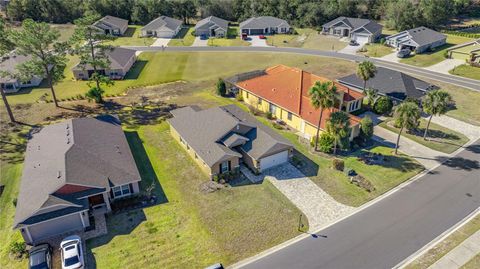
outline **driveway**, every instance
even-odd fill
[[[441,73],[448,74],[449,74],[448,70],[449,71],[460,65],[465,64],[465,62],[464,60],[454,59],[445,59],[445,60],[441,62],[431,66],[425,68],[425,69]]]
[[[397,52],[396,52],[389,54],[379,58],[379,59],[391,62],[398,63],[400,60],[401,59],[397,57]]]
[[[307,218],[309,223],[309,231],[313,231],[351,213],[355,208],[346,206],[336,201],[296,168],[290,163],[274,167],[263,172],[263,176],[254,176],[247,168],[243,167],[242,173],[253,182],[257,182],[262,179],[268,180],[298,208],[300,209]]]
[[[355,55],[359,49],[360,50],[366,43],[358,43],[360,44],[356,46],[348,45],[344,48],[338,51],[340,53],[350,54]]]
[[[150,46],[163,47],[161,46],[166,47],[167,47],[169,42],[170,42],[171,38],[157,38],[153,44]]]
[[[257,47],[269,47],[266,42],[266,39],[260,39],[259,36],[248,36],[248,40],[247,41],[252,45],[250,46]]]
[[[206,39],[202,40],[199,36],[196,36],[194,41],[192,45],[193,47],[197,47],[208,46],[208,39]]]

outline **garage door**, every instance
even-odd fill
[[[34,241],[41,239],[46,238],[60,234],[70,231],[83,229],[81,218],[79,214],[74,214],[63,217],[55,219],[37,224],[29,227],[29,230],[33,240]]]
[[[363,35],[355,34],[354,36],[353,34],[353,39],[357,41],[359,43],[366,43],[370,42],[368,40],[369,37],[367,35]]]
[[[157,37],[162,38],[172,38],[174,36],[174,32],[172,31],[157,31]]]
[[[260,159],[260,170],[262,171],[277,165],[285,163],[288,161],[288,151],[285,151]]]
[[[250,29],[250,35],[259,35],[264,34],[264,29]]]

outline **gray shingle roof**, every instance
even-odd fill
[[[171,125],[206,164],[211,166],[232,156],[242,157],[242,154],[224,145],[238,146],[237,144],[242,145],[241,147],[247,154],[256,159],[293,147],[289,142],[269,128],[258,122],[255,118],[234,105],[229,106],[217,107],[199,111],[195,111],[190,107],[185,107],[172,111],[173,116],[169,121]]]
[[[377,90],[381,94],[389,96],[399,100],[403,100],[408,97],[415,98],[421,98],[427,90],[437,87],[424,81],[415,78],[403,73],[382,67],[377,67],[377,72],[374,78],[369,79],[367,82],[367,88],[372,88]],[[359,78],[356,74],[352,74],[338,79],[339,82],[345,85],[355,87],[359,89],[363,89],[363,80]]]
[[[126,26],[128,26],[128,20],[108,15],[107,15],[95,22],[93,25],[102,29],[109,28],[108,26],[112,26],[115,28],[122,29]]]
[[[166,27],[166,28],[171,30],[174,31],[179,27],[182,25],[182,21],[170,17],[164,16],[160,16],[141,28],[142,30],[146,30],[150,31],[152,30],[156,30],[162,27]]]
[[[364,28],[368,30],[369,32],[374,33],[383,27],[379,24],[374,21],[368,19],[354,18],[341,16],[323,25],[323,27],[329,28],[334,25],[340,22],[342,22],[352,28],[352,32],[363,27]]]
[[[109,69],[123,69],[127,64],[130,59],[135,56],[135,51],[130,49],[116,47],[112,50],[109,50],[105,52],[108,56],[109,62],[110,60],[110,65]],[[84,66],[79,63],[72,68],[72,70],[89,70],[93,69],[93,67],[89,65]]]
[[[288,22],[282,19],[270,16],[263,16],[259,17],[253,17],[246,20],[240,23],[240,27],[241,29],[245,28],[254,29],[260,29],[270,27],[276,27],[282,24],[284,24],[287,26],[289,26]]]
[[[30,56],[25,56],[14,53],[16,52],[12,52],[2,58],[0,58],[0,70],[15,75],[17,72],[16,67],[19,65],[31,60],[33,58]],[[13,82],[15,82],[17,79],[9,77],[4,76],[3,77],[1,72],[0,75],[0,83]]]
[[[209,28],[216,27],[223,29],[226,31],[228,30],[228,21],[214,16],[210,16],[201,20],[195,25],[195,29],[196,29],[200,28],[206,25],[208,25]]]
[[[32,136],[28,143],[25,156],[24,167],[15,218],[15,225],[22,223],[34,216],[52,212],[45,211],[45,207],[55,205],[56,210],[72,207],[79,203],[70,196],[62,197],[54,193],[59,189],[67,184],[91,187],[95,190],[104,190],[112,185],[121,185],[141,180],[140,176],[128,144],[118,119],[112,116],[105,116],[98,118],[81,118],[73,119],[47,126]]]
[[[423,27],[413,28],[415,29],[406,30],[406,32],[410,35],[412,40],[420,46],[428,45],[429,44],[442,40],[446,38],[446,35],[442,34],[438,32],[422,26]]]

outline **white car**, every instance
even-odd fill
[[[63,239],[60,245],[61,255],[62,269],[84,269],[84,257],[81,238],[77,235],[73,235]]]

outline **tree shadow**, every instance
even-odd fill
[[[480,146],[479,144],[475,145],[473,145],[473,144],[465,148],[466,150],[471,152],[473,153],[480,154]]]
[[[186,26],[188,27],[182,27],[181,29],[174,38],[171,39],[183,39],[185,37],[188,32],[190,28],[190,26]]]
[[[26,149],[28,141],[31,138],[33,134],[38,132],[42,127],[33,125],[14,124],[10,124],[12,125],[2,126],[2,131],[0,134],[0,160],[10,164],[18,164],[24,162],[24,153]]]
[[[174,104],[167,104],[162,102],[158,102],[155,106],[139,106],[133,105],[132,109],[128,110],[123,109],[121,110],[117,110],[116,112],[119,117],[124,125],[132,128],[136,128],[140,125],[151,125],[158,124],[170,116],[170,111],[178,107]]]
[[[438,161],[443,162],[443,165],[453,168],[457,170],[464,170],[469,171],[476,170],[480,169],[480,165],[479,161],[475,160],[467,159],[460,157],[454,157],[450,158],[442,156],[436,158]]]
[[[437,138],[451,140],[460,140],[459,136],[453,133],[447,133],[443,131],[434,129],[429,129],[427,135],[427,139],[430,138],[436,139]],[[418,137],[423,137],[426,128],[418,128],[414,130],[407,130],[407,133]]]
[[[136,29],[137,28],[132,27],[128,27],[124,34],[120,37],[133,37],[135,33]]]
[[[139,76],[145,67],[148,62],[149,61],[143,60],[137,60],[131,69],[129,70],[124,79],[127,80],[131,80],[138,79]]]
[[[299,170],[307,177],[314,177],[318,175],[319,167],[317,163],[316,163],[312,160],[299,151],[295,149],[294,148],[293,153],[292,164]]]

